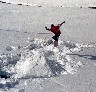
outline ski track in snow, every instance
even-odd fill
[[[75,52],[79,52],[82,51],[82,48],[90,48],[95,47],[91,44],[84,44],[72,43],[68,41],[60,41],[59,39],[59,45],[58,47],[54,47],[52,41],[53,40],[44,39],[40,39],[36,38],[32,40],[29,40],[29,45],[25,46],[20,48],[11,46],[6,47],[6,49],[7,51],[22,50],[22,52],[17,54],[4,54],[4,53],[0,55],[0,74],[9,78],[6,79],[4,77],[2,81],[2,78],[0,78],[1,82],[0,80],[0,88],[3,90],[7,90],[11,88],[15,87],[15,85],[19,84],[19,80],[22,79],[27,79],[31,78],[35,79],[40,78],[49,78],[55,76],[67,74],[75,74],[78,70],[79,68],[83,66],[82,62],[80,61],[76,61],[68,54],[71,54]]]

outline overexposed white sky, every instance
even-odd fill
[[[95,6],[96,4],[96,0],[2,0],[4,1],[12,3],[17,3],[28,4],[32,5],[41,4],[45,4],[54,5],[52,6],[57,5],[70,6],[85,6],[83,7],[90,6]]]

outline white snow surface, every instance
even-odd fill
[[[44,6],[58,6],[71,7],[85,7],[92,6],[96,6],[96,0],[2,0],[8,3],[19,4],[28,5],[35,6],[39,5]]]
[[[24,6],[15,5],[4,3],[0,3],[0,72],[1,76],[2,74],[8,77],[10,76],[11,77],[6,79],[4,78],[0,78],[0,92],[96,92],[96,12],[94,9],[80,8],[76,8],[54,7],[40,7],[34,6],[36,7]],[[51,23],[56,24],[57,24],[63,21],[64,19],[66,23],[61,27],[61,35],[59,39],[59,43],[58,47],[54,47],[51,38],[54,35],[44,29],[45,26],[50,27]]]

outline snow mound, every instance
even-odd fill
[[[68,73],[72,74],[76,73],[76,72],[82,64],[80,61],[76,62],[72,59],[68,53],[72,53],[76,51],[80,51],[81,50],[80,47],[79,47],[75,44],[68,42],[59,41],[59,45],[58,47],[54,47],[53,43],[52,45],[52,40],[43,39],[39,39],[37,38],[33,40],[29,46],[24,47],[24,51],[21,55],[20,59],[15,66],[15,73],[17,73],[13,76],[16,78],[22,78],[37,77],[35,78],[39,77],[39,78],[43,77],[47,77],[56,76],[60,74],[68,74]]]
[[[2,81],[2,77],[4,81],[2,82],[1,80],[0,84],[0,88],[4,89],[8,89],[15,86],[18,82],[19,79],[38,78],[49,78],[53,76],[57,76],[61,74],[61,75],[68,74],[73,74],[77,72],[79,68],[83,65],[82,62],[78,61],[74,61],[76,60],[69,55],[75,52],[78,52],[82,50],[82,48],[91,47],[93,46],[91,45],[86,45],[82,44],[74,43],[67,41],[60,41],[59,39],[58,45],[59,43],[58,47],[54,47],[53,42],[52,40],[44,39],[40,39],[36,38],[34,39],[29,41],[29,45],[25,46],[20,47],[22,48],[16,48],[19,50],[23,50],[18,54],[11,54],[13,53],[8,54],[4,54],[4,53],[0,55],[0,74],[1,78],[0,78]],[[7,50],[6,48],[6,50],[10,52],[10,50]],[[15,50],[17,49],[11,49],[15,51]],[[11,45],[10,47],[12,47]]]

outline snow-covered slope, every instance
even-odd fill
[[[0,3],[0,73],[2,78],[0,78],[0,91],[3,92],[58,92],[96,92],[96,19],[96,11],[92,9],[84,8],[75,8],[53,7],[36,7],[14,5],[5,3]],[[65,25],[62,25],[61,30],[62,33],[59,39],[59,46],[57,47],[53,47],[52,38],[53,34],[45,30],[45,26],[50,27],[51,23],[56,24],[60,23],[61,22],[65,20],[66,21]]]
[[[82,7],[80,6],[85,7],[92,6],[96,6],[96,0],[2,0],[9,3],[20,4],[30,5],[33,6],[38,5],[45,6],[43,5],[48,6],[59,6],[72,7]]]

